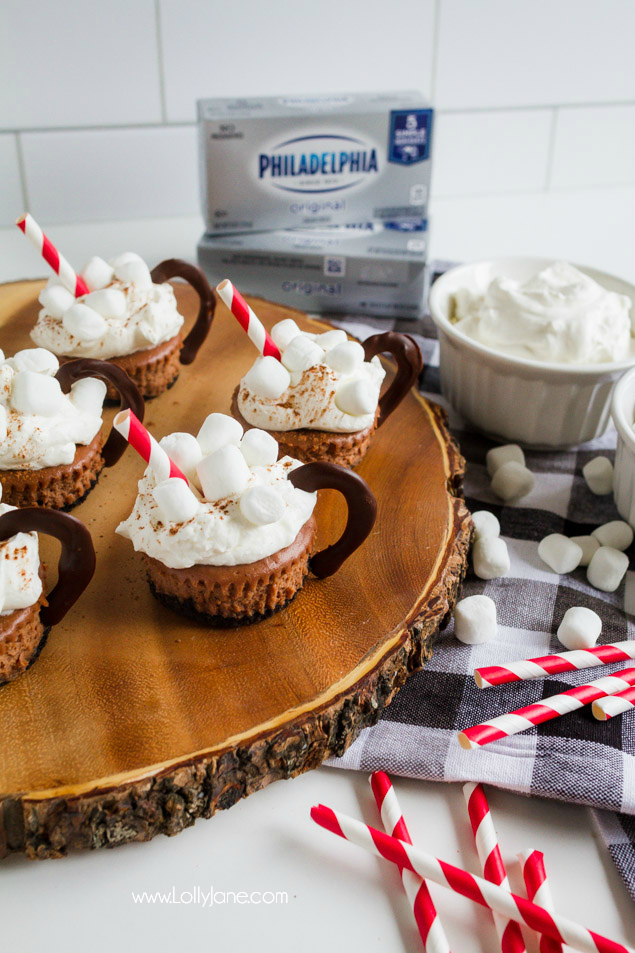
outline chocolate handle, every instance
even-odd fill
[[[338,490],[345,498],[348,509],[348,516],[345,529],[338,541],[310,558],[309,568],[318,578],[325,578],[336,572],[350,555],[362,544],[369,534],[376,520],[377,506],[375,498],[367,483],[356,473],[339,465],[325,462],[313,462],[299,467],[291,472],[288,478],[296,488],[311,492],[326,488]]]
[[[0,543],[19,533],[35,531],[50,535],[61,541],[62,549],[58,566],[58,582],[48,596],[48,604],[39,611],[42,622],[46,627],[59,623],[88,585],[95,571],[96,559],[90,533],[83,523],[69,514],[48,508],[28,507],[7,512],[0,516]]]
[[[111,362],[87,358],[80,358],[61,365],[55,375],[64,393],[69,393],[72,384],[80,379],[97,378],[114,387],[120,395],[120,411],[130,408],[142,422],[144,418],[145,406],[143,398],[135,384],[121,368]],[[103,456],[107,467],[113,466],[120,458],[128,445],[124,437],[113,428],[102,450]]]
[[[202,270],[195,266],[181,259],[170,259],[160,263],[151,271],[152,282],[159,283],[165,282],[172,278],[179,277],[188,282],[196,291],[200,300],[200,305],[198,315],[194,325],[184,340],[180,355],[180,363],[187,365],[192,363],[206,338],[213,320],[216,303],[214,294]]]
[[[369,361],[376,355],[385,352],[391,353],[397,361],[397,373],[391,385],[379,400],[380,413],[377,426],[381,426],[390,415],[402,401],[410,389],[417,381],[423,366],[423,361],[420,349],[414,340],[408,335],[395,332],[387,332],[374,335],[364,342],[365,360]]]

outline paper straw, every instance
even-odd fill
[[[462,787],[483,875],[485,879],[510,891],[510,885],[500,851],[488,803],[482,785],[469,782]],[[493,911],[493,918],[503,953],[525,953],[526,948],[518,923],[512,919],[506,918]]]
[[[539,678],[568,671],[579,670],[607,664],[635,659],[635,639],[606,645],[598,646],[584,650],[575,650],[524,660],[515,661],[502,666],[491,666],[474,669],[474,677],[478,688],[487,688],[501,684]]]
[[[635,687],[631,687],[607,697],[595,701],[592,706],[592,711],[595,718],[602,721],[608,720],[635,708]]]
[[[609,676],[605,676],[589,683],[549,697],[539,702],[502,715],[459,732],[458,738],[462,748],[469,749],[480,747],[502,738],[527,730],[534,726],[571,712],[591,703],[600,698],[620,691],[635,683],[635,668],[629,668]]]
[[[542,852],[535,850],[522,852],[518,854],[528,899],[542,907],[552,914],[555,912],[544,863],[544,856]],[[563,953],[561,943],[547,936],[541,935],[539,945],[540,953]]]
[[[89,289],[83,280],[75,272],[69,263],[57,250],[30,214],[26,213],[15,222],[18,227],[33,244],[60,279],[64,286],[76,297],[88,294]]]
[[[426,953],[450,953],[450,947],[426,883],[420,876],[405,868],[401,868],[400,872],[403,885],[416,921]],[[402,815],[394,788],[387,774],[381,770],[372,774],[370,782],[381,817],[386,832],[409,844],[412,843],[405,820]]]
[[[175,477],[184,480],[189,486],[189,482],[186,477],[130,409],[125,409],[117,414],[113,422],[113,426],[128,442],[151,468],[155,475],[157,483]]]
[[[311,809],[311,817],[317,824],[374,854],[412,871],[422,877],[447,887],[479,904],[526,925],[535,930],[584,953],[635,953],[633,949],[597,934],[558,914],[552,916],[547,910],[528,900],[513,894],[486,880],[438,859],[427,853],[325,806],[319,805]]]
[[[229,279],[224,279],[216,288],[218,294],[246,332],[252,342],[263,356],[271,356],[280,361],[281,353],[257,316],[238,291],[234,287]]]

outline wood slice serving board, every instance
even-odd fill
[[[445,427],[441,412],[413,391],[376,435],[359,470],[377,496],[380,513],[371,536],[334,577],[321,581],[311,577],[291,606],[254,626],[233,630],[211,630],[169,611],[152,598],[131,544],[113,532],[132,507],[144,463],[130,448],[74,512],[90,528],[97,552],[97,572],[89,587],[61,624],[54,628],[38,660],[26,674],[0,688],[0,857],[19,850],[31,857],[57,857],[74,848],[93,848],[149,839],[158,833],[173,834],[278,779],[292,777],[345,750],[363,727],[374,723],[408,676],[430,658],[433,639],[451,610],[464,572],[470,529],[469,515],[459,495],[463,462]],[[175,387],[147,405],[146,423],[157,439],[171,431],[196,431],[210,411],[229,412],[232,390],[254,360],[254,348],[225,307],[219,304],[211,332],[194,365],[183,368]],[[31,344],[28,333],[36,318],[41,281],[0,286],[0,345],[8,356]],[[343,500],[333,491],[322,491],[317,508],[320,549],[339,535],[345,516]],[[291,315],[306,331],[326,328],[297,312],[256,299],[252,304],[266,326]],[[190,323],[197,311],[197,298],[188,286],[176,285],[180,308]],[[41,536],[41,549],[52,584],[57,556],[55,545]]]

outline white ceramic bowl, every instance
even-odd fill
[[[494,277],[504,276],[525,281],[554,262],[552,258],[514,257],[486,261],[452,268],[437,280],[430,291],[430,312],[439,332],[441,391],[456,409],[469,423],[495,438],[537,447],[556,448],[574,446],[600,436],[609,424],[612,386],[625,370],[635,364],[634,357],[618,362],[588,365],[567,365],[508,356],[463,334],[449,319],[452,297],[461,287],[482,294]],[[576,266],[607,289],[628,295],[632,301],[635,316],[635,286],[616,277],[584,266]]]
[[[618,435],[617,449],[615,460],[614,497],[619,514],[634,527],[635,524],[635,367],[623,375],[615,386],[612,399],[611,413]]]

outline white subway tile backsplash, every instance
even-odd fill
[[[546,178],[552,117],[552,110],[527,110],[436,114],[434,135],[433,194],[437,196],[461,195],[536,190],[544,188]]]
[[[22,0],[5,0],[2,14],[3,26],[7,41],[2,63],[6,77],[11,77],[11,95],[0,96],[0,128],[22,128],[139,123],[160,121],[161,117],[155,11],[153,0],[111,0],[107,3],[91,3],[84,0],[61,0],[57,3],[29,3]]]
[[[553,189],[604,186],[618,186],[635,184],[635,105],[623,106],[582,107],[558,109],[555,137],[552,174],[550,184]]]
[[[11,225],[24,210],[24,200],[19,167],[16,136],[12,134],[1,134],[0,142],[0,225]]]
[[[375,9],[365,0],[322,0],[318,6],[303,5],[295,0],[276,0],[275,4],[254,0],[237,0],[233,3],[202,3],[198,0],[159,0],[167,114],[168,121],[193,120],[197,97],[322,93],[382,89],[418,89],[430,94],[434,25],[434,0],[392,0],[386,9]]]
[[[451,0],[440,0],[439,41],[436,60],[435,97],[437,107],[459,109],[621,101],[635,99],[635,59],[632,54],[635,25],[635,4],[627,0]]]
[[[196,215],[199,209],[196,129],[193,125],[142,129],[117,129],[98,131],[25,133],[22,137],[26,179],[30,210],[45,229],[47,224],[157,217]]]

